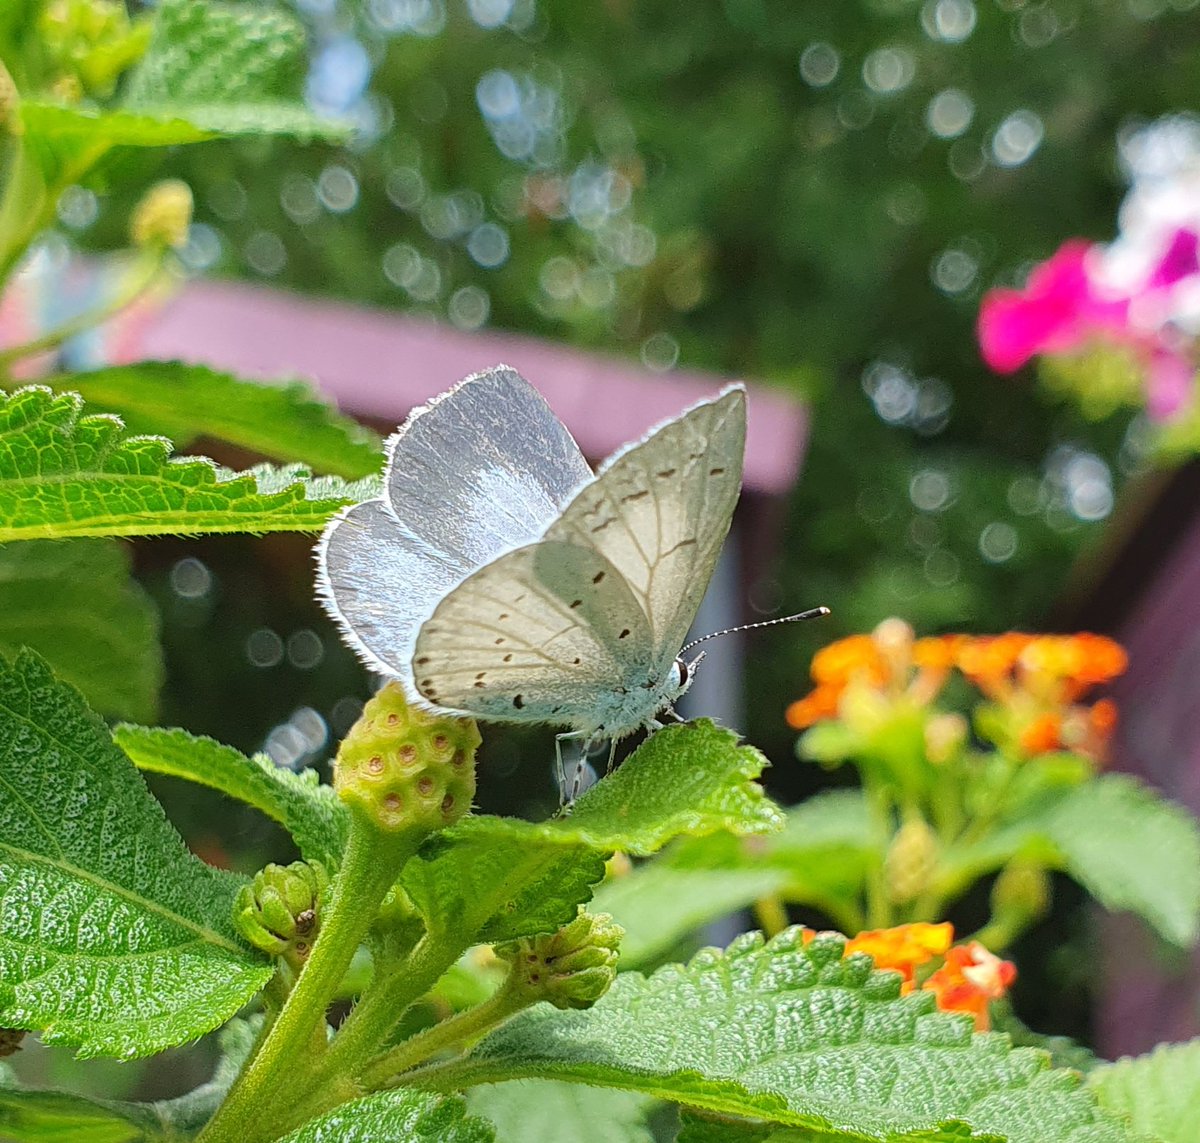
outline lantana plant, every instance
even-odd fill
[[[1051,258],[1033,267],[1023,289],[997,288],[984,295],[977,331],[984,360],[996,371],[1009,374],[1035,359],[1042,379],[1051,388],[1071,395],[1089,416],[1101,418],[1121,406],[1143,407],[1155,432],[1155,444],[1164,449],[1195,449],[1200,415],[1197,338],[1200,334],[1200,154],[1195,123],[1176,117],[1143,129],[1125,143],[1134,183],[1119,213],[1119,233],[1110,244],[1071,238]]]

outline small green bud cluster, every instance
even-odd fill
[[[991,895],[991,906],[996,920],[1014,926],[1017,931],[1046,914],[1051,905],[1051,887],[1049,878],[1043,868],[1032,863],[1018,859],[1011,862],[1003,869],[994,884]]]
[[[387,684],[366,704],[363,714],[342,742],[336,758],[333,783],[341,799],[386,832],[417,830],[430,833],[453,824],[469,810],[475,791],[475,753],[482,739],[474,722],[409,706],[401,687],[395,682]]]
[[[104,100],[112,95],[119,76],[146,52],[152,33],[152,24],[148,16],[132,21],[122,0],[50,0],[42,10],[38,24],[41,47],[59,74],[53,86],[59,94],[74,93],[77,100],[84,94]]]
[[[296,862],[286,866],[270,864],[256,874],[251,884],[243,886],[235,901],[234,918],[239,931],[252,945],[274,956],[281,956],[297,970],[307,957],[319,930],[321,897],[330,882],[327,873],[319,863]]]
[[[619,943],[625,932],[608,914],[589,914],[581,909],[576,919],[553,934],[543,934],[498,945],[495,950],[497,957],[509,964],[509,976],[505,987],[523,992],[535,1000],[545,999],[560,1009],[590,1007],[607,991],[615,978]]]
[[[884,871],[889,900],[904,905],[914,900],[929,887],[936,873],[940,849],[937,837],[929,825],[921,817],[913,817],[903,823],[894,836],[885,856]]]
[[[179,179],[166,179],[156,183],[147,190],[135,207],[130,223],[130,239],[138,247],[181,248],[186,244],[193,211],[193,196],[189,186]]]

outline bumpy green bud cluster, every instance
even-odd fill
[[[523,992],[538,1000],[544,999],[561,1009],[590,1007],[607,991],[615,978],[619,943],[625,932],[608,914],[593,915],[581,910],[576,919],[553,934],[544,934],[498,945],[495,950],[497,957],[510,965],[509,977],[505,987]]]
[[[272,955],[283,957],[296,968],[306,959],[320,926],[320,898],[329,883],[328,875],[319,863],[296,862],[287,866],[270,864],[256,874],[251,884],[242,887],[235,902],[234,917],[238,929],[252,945]]]
[[[991,905],[995,920],[1019,929],[1044,915],[1050,907],[1051,891],[1050,881],[1044,869],[1039,866],[1018,860],[1007,865],[998,876],[991,893]]]
[[[398,683],[387,684],[366,705],[362,715],[343,741],[336,757],[333,785],[344,802],[370,819],[378,828],[389,832],[415,830],[430,832],[450,826],[469,810],[475,791],[475,753],[481,740],[475,721],[430,712],[409,705]]]
[[[177,178],[159,181],[149,188],[135,207],[130,224],[130,236],[133,243],[141,248],[146,246],[181,248],[187,242],[193,207],[193,195],[188,185]]]
[[[922,818],[914,817],[905,822],[894,836],[885,856],[884,867],[885,880],[889,899],[896,903],[903,904],[913,901],[928,888],[936,872],[939,850],[938,840],[932,829]]]
[[[78,91],[103,99],[110,97],[119,76],[146,52],[152,33],[152,24],[148,18],[131,20],[124,4],[118,0],[50,0],[43,9],[38,22],[41,46],[52,65],[60,71],[60,77],[70,77]]]

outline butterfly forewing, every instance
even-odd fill
[[[555,723],[589,731],[604,726],[614,711],[629,705],[621,700],[628,688],[657,673],[651,635],[640,606],[618,572],[599,552],[571,544],[543,541],[505,554],[471,575],[445,597],[419,632],[413,662],[418,692],[431,703],[492,719]]]
[[[710,580],[740,492],[745,435],[745,393],[734,387],[715,400],[695,406],[639,443],[616,455],[578,494],[546,532],[546,538],[594,548],[613,565],[643,609],[652,633],[656,660],[673,659],[683,643]]]
[[[538,538],[591,471],[570,434],[536,390],[512,369],[502,366],[472,376],[416,412],[389,441],[385,491],[393,513],[412,534],[459,566],[462,576],[504,551]]]

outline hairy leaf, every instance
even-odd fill
[[[461,1099],[435,1096],[411,1089],[400,1089],[370,1095],[347,1103],[284,1136],[280,1143],[491,1143],[495,1136],[490,1125],[483,1120],[466,1114],[466,1105]]]
[[[496,1129],[496,1143],[580,1143],[653,1143],[655,1137],[647,1124],[647,1115],[656,1104],[651,1098],[635,1093],[544,1080],[536,1081],[516,1081],[473,1088],[466,1095],[468,1111],[491,1122]]]
[[[590,1011],[561,1012],[544,1005],[521,1014],[488,1037],[466,1061],[431,1072],[425,1081],[450,1085],[543,1076],[639,1091],[713,1112],[800,1127],[833,1138],[883,1141],[906,1134],[971,1130],[1017,1143],[1126,1143],[1133,1137],[1082,1088],[1076,1073],[1051,1070],[1043,1053],[1011,1047],[1003,1036],[973,1034],[969,1019],[934,1010],[934,996],[923,991],[901,996],[897,974],[875,972],[866,956],[842,958],[844,939],[824,934],[804,946],[801,931],[792,928],[765,946],[757,935],[740,938],[725,952],[703,951],[688,966],[669,965],[648,978],[626,972]]]
[[[603,875],[603,857],[616,849],[647,855],[680,834],[702,834],[721,829],[755,833],[776,827],[783,817],[754,782],[766,760],[755,749],[738,745],[736,735],[705,720],[658,731],[615,772],[578,799],[570,815],[541,823],[483,816],[470,818],[435,838],[406,867],[400,881],[429,922],[492,942],[552,929],[570,919]]]
[[[0,1026],[41,1030],[43,1041],[76,1046],[81,1055],[140,1056],[186,1042],[223,1023],[267,982],[273,968],[240,940],[231,923],[232,903],[241,879],[209,867],[190,854],[130,762],[113,743],[107,729],[73,689],[55,680],[43,660],[28,652],[0,673]]]
[[[348,812],[330,786],[320,784],[316,771],[305,770],[297,774],[276,765],[266,755],[247,756],[208,737],[192,735],[181,729],[149,728],[125,724],[114,728],[113,739],[139,769],[186,779],[218,790],[253,806],[285,827],[291,834],[305,859],[323,861],[331,871],[337,867],[344,849],[348,825]]]
[[[1181,1044],[1161,1045],[1149,1054],[1098,1066],[1088,1076],[1087,1082],[1103,1106],[1128,1118],[1133,1130],[1163,1143],[1194,1143],[1200,1118],[1200,1039]]]
[[[304,382],[268,383],[250,381],[204,367],[176,362],[146,362],[54,377],[55,387],[79,392],[89,404],[89,411],[118,413],[132,432],[162,434],[183,448],[202,435],[235,443],[275,460],[302,462],[317,471],[354,479],[379,472],[382,464],[382,442],[350,418],[342,417]]]
[[[156,608],[139,585],[130,578],[128,548],[115,542],[100,540],[35,541],[0,545],[0,654],[13,654],[23,646],[43,654],[59,677],[80,689],[91,706],[104,714],[143,719],[153,718],[163,671]]]
[[[261,466],[242,474],[229,473],[203,458],[169,458],[169,442],[164,438],[127,435],[118,417],[103,415],[80,416],[82,400],[77,394],[54,394],[42,386],[29,386],[0,399],[0,541],[104,535],[123,536],[213,532],[317,531],[337,507],[368,497],[377,484],[370,480],[348,485],[334,477],[309,478],[306,469]]]

